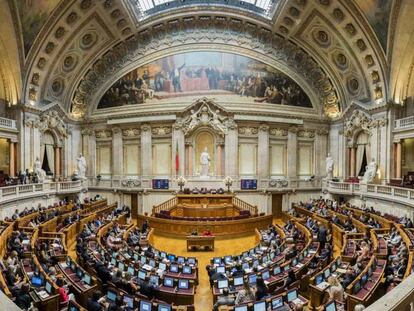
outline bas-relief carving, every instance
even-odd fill
[[[136,128],[133,128],[129,129],[123,129],[122,131],[122,135],[126,137],[130,137],[139,136],[140,134],[140,129]]]
[[[284,188],[288,186],[289,182],[287,180],[283,179],[272,179],[270,180],[269,181],[269,187],[274,188]]]
[[[146,33],[142,33],[118,45],[112,50],[104,55],[97,63],[101,72],[96,72],[95,67],[90,70],[78,87],[72,102],[72,112],[75,117],[83,118],[87,113],[87,106],[91,104],[91,100],[97,96],[96,92],[102,92],[101,87],[114,78],[121,69],[135,62],[139,58],[157,51],[162,48],[166,47],[179,49],[186,42],[194,42],[210,44],[216,42],[221,44],[226,43],[245,47],[250,43],[255,42],[254,48],[257,52],[267,55],[285,65],[306,81],[318,92],[324,103],[325,112],[332,115],[339,112],[338,101],[334,87],[321,68],[308,55],[293,44],[276,35],[269,40],[264,40],[259,34],[247,31],[241,32],[239,27],[230,32],[217,31],[213,24],[208,28],[200,29],[196,22],[191,33],[181,32],[173,36],[169,36],[170,29],[166,29],[163,25]],[[154,37],[157,40],[149,40]]]
[[[98,138],[111,138],[112,136],[112,131],[110,130],[96,130],[95,133],[95,137]]]
[[[244,135],[251,136],[249,135],[256,136],[259,132],[259,128],[255,127],[247,127],[243,126],[245,127],[239,127],[238,132],[240,133],[238,134]]]
[[[350,118],[345,121],[343,133],[345,137],[351,138],[356,131],[362,130],[370,134],[372,128],[385,126],[387,123],[387,118],[373,119],[369,115],[365,113],[360,110],[354,110]]]
[[[279,128],[271,128],[269,132],[270,134],[270,135],[279,137],[283,137],[288,135],[288,130]]]
[[[306,138],[314,138],[315,136],[315,130],[305,129],[301,130],[300,129],[297,133],[298,138],[299,137]]]
[[[43,132],[49,129],[51,130],[55,130],[61,137],[67,137],[68,135],[65,123],[63,121],[60,117],[57,111],[51,110],[53,111],[48,111],[40,115],[40,118],[35,121],[33,125],[38,128],[40,132]]]
[[[171,126],[161,126],[159,127],[153,127],[151,130],[153,135],[157,135],[162,136],[171,134],[172,131]]]

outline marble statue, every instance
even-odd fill
[[[86,160],[81,153],[80,155],[79,153],[79,157],[77,159],[77,165],[78,177],[81,179],[86,179],[86,169],[87,167]]]
[[[329,152],[328,155],[326,159],[326,178],[329,180],[331,180],[333,177],[334,161]]]
[[[206,177],[209,175],[210,161],[210,157],[206,146],[203,152],[202,152],[200,156],[201,172],[200,176],[202,177]]]
[[[362,182],[366,184],[370,183],[374,180],[377,173],[377,165],[375,161],[375,159],[372,159],[370,163],[366,166],[366,170],[362,180]]]
[[[41,163],[39,157],[36,157],[36,159],[34,163],[34,167],[33,170],[36,175],[37,175],[39,182],[43,182],[46,176],[46,172],[41,168]]]
[[[198,122],[198,118],[197,113],[194,112],[194,110],[191,110],[191,114],[190,119],[191,120],[187,130],[188,132],[192,130],[197,126]]]

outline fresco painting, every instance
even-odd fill
[[[24,50],[26,55],[28,54],[30,49],[35,41],[36,37],[47,20],[54,8],[59,4],[60,0],[15,0],[20,18],[23,36]]]
[[[363,12],[366,16],[368,20],[375,32],[385,52],[386,51],[387,45],[387,40],[389,23],[392,6],[392,0],[355,0]]]
[[[311,108],[312,105],[309,98],[297,83],[280,71],[259,61],[246,57],[230,53],[214,52],[189,52],[165,57],[135,69],[126,74],[109,88],[99,102],[98,109],[127,105],[133,105],[154,102],[165,99],[176,97],[200,95],[217,95],[242,97],[249,100],[253,103],[268,103]]]

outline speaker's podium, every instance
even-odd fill
[[[200,250],[209,251],[214,251],[215,236],[211,235],[189,235],[186,237],[187,243],[187,250],[190,251]]]

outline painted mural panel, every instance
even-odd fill
[[[296,82],[280,71],[259,61],[246,57],[230,53],[214,52],[189,52],[165,57],[133,70],[124,76],[111,86],[101,99],[98,105],[98,109],[127,105],[132,105],[157,102],[165,99],[185,96],[214,95],[230,96],[247,99],[254,103],[269,103],[312,108],[312,105],[309,98]]]
[[[388,29],[392,5],[392,0],[355,0],[367,18],[374,30],[383,48],[386,52],[387,44]]]
[[[15,0],[20,18],[23,36],[24,48],[26,56],[27,55],[37,36],[43,26],[46,22],[50,14],[60,1],[61,0]]]

